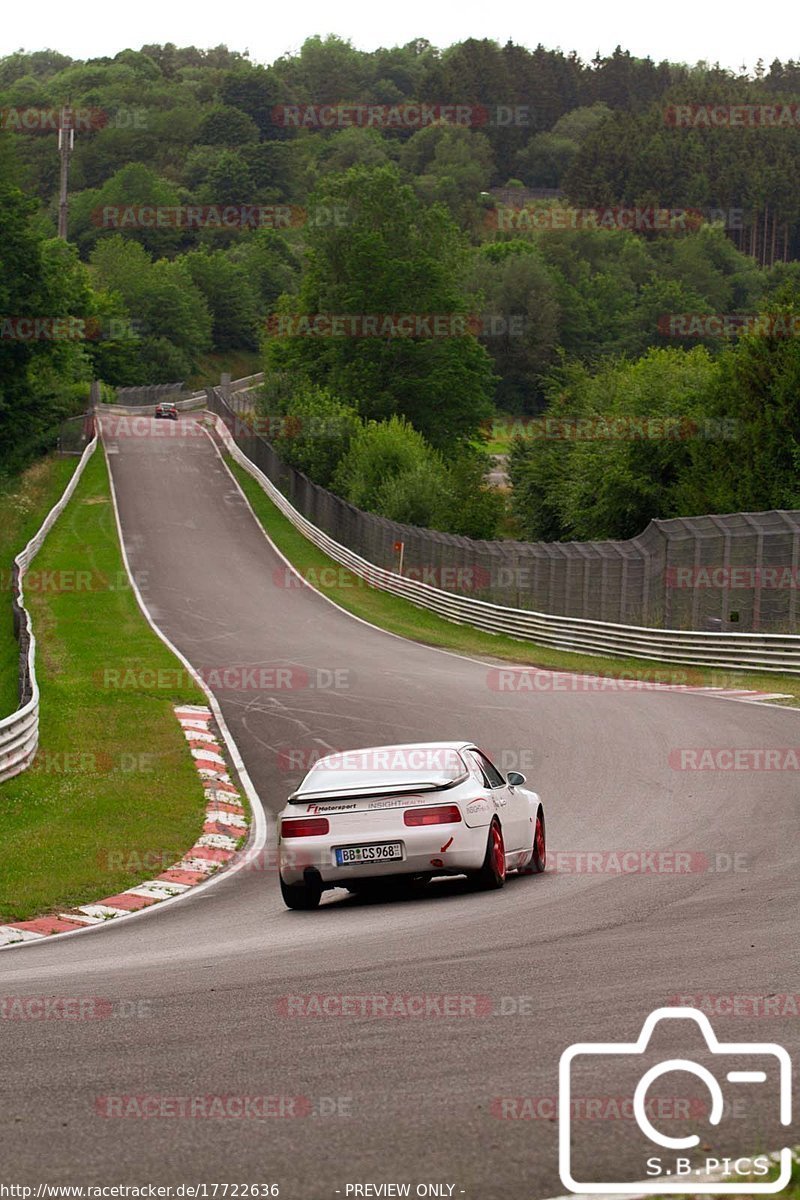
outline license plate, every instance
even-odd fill
[[[380,862],[402,860],[402,842],[389,842],[366,845],[335,848],[336,865],[356,865]]]

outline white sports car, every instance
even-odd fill
[[[537,794],[525,788],[525,776],[513,771],[505,778],[480,748],[466,741],[385,746],[335,753],[317,761],[279,816],[279,861],[281,892],[289,909],[315,909],[324,890],[341,886],[357,894],[398,880],[426,882],[434,876],[467,874],[480,888],[502,888],[508,870],[530,875],[544,871],[546,862],[544,810]]]

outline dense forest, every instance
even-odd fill
[[[587,63],[572,54],[472,39],[441,51],[422,40],[369,53],[327,36],[265,67],[232,50],[152,45],[83,63],[49,50],[0,58],[0,470],[36,454],[56,421],[82,407],[93,377],[113,386],[188,380],[207,356],[241,352],[267,371],[260,404],[286,459],[363,507],[403,520],[479,537],[507,535],[546,540],[632,536],[652,517],[800,505],[799,301],[800,253],[800,62],[758,64],[753,74],[639,59],[621,49]],[[510,446],[511,497],[486,487],[487,435],[500,419],[520,434]],[[67,241],[57,238],[59,171],[56,130],[65,108],[74,129]],[[65,337],[55,324],[71,316],[81,333]],[[350,324],[331,335],[331,317]]]

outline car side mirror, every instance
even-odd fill
[[[524,785],[526,781],[526,776],[516,771],[510,771],[507,776],[507,781],[510,786],[515,787]]]

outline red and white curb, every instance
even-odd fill
[[[122,892],[67,911],[0,926],[0,947],[32,941],[106,922],[144,909],[184,893],[207,880],[232,860],[242,839],[247,836],[249,829],[247,814],[240,794],[231,779],[223,752],[216,735],[211,708],[203,706],[182,705],[174,709],[204,787],[206,809],[202,834],[182,858],[154,879],[142,882]]]
[[[711,686],[688,689],[700,694],[710,694],[719,698],[748,702],[765,702],[793,698],[791,694],[784,693],[764,692],[743,689],[733,690],[728,690]]]

